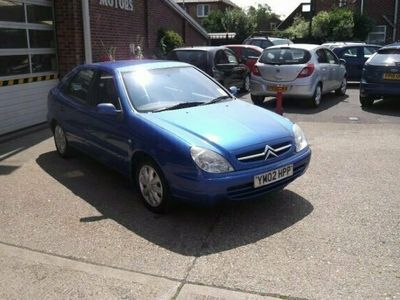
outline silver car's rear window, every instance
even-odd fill
[[[398,54],[399,56],[400,52],[400,49],[394,49],[388,48],[390,49],[382,49],[378,50],[378,54],[388,55],[391,54]]]
[[[263,53],[259,60],[261,63],[268,64],[276,64],[280,65],[285,64],[285,65],[298,64],[304,64],[308,62],[311,58],[311,54],[307,50],[295,48],[275,48],[273,49],[266,49]]]
[[[398,65],[400,62],[400,49],[380,49],[371,59],[369,63],[375,65]]]

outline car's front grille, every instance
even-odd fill
[[[253,198],[272,191],[282,188],[288,184],[302,174],[305,170],[307,166],[307,162],[304,162],[303,164],[295,166],[293,171],[293,175],[289,177],[268,185],[258,188],[254,188],[254,183],[250,182],[246,184],[232,187],[227,189],[228,198],[234,200],[240,200],[244,199]]]
[[[286,153],[291,149],[292,145],[290,142],[283,142],[285,143],[281,143],[270,146],[269,145],[250,151],[245,152],[238,155],[236,157],[239,161],[244,163],[261,161],[265,160],[266,161],[273,159],[279,158],[280,157]]]

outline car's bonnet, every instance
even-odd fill
[[[228,151],[232,151],[240,149],[244,147],[287,137],[291,137],[291,122],[284,118],[269,111],[248,103],[243,102],[239,100],[232,101],[177,110],[145,114],[143,116],[150,121],[178,136],[189,144],[193,145],[202,146],[209,143],[217,148],[222,148]]]

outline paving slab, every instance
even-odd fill
[[[79,262],[69,259],[41,253],[3,244],[0,244],[0,299],[7,299],[131,299],[171,299],[176,293],[180,283],[162,278],[102,266]]]

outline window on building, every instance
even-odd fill
[[[15,77],[15,75],[21,77],[24,75],[44,73],[53,73],[57,71],[56,58],[56,51],[53,10],[53,1],[49,0],[0,0],[0,77]]]
[[[382,45],[386,43],[387,26],[385,25],[379,25],[374,28],[372,32],[369,33],[367,40],[367,42],[373,44],[377,44]]]
[[[271,30],[275,30],[277,27],[277,23],[273,22],[270,23],[270,28]]]
[[[205,4],[200,4],[198,5],[197,6],[197,17],[207,17],[209,13],[209,5]]]
[[[339,0],[339,7],[343,7],[347,6],[347,0]]]

